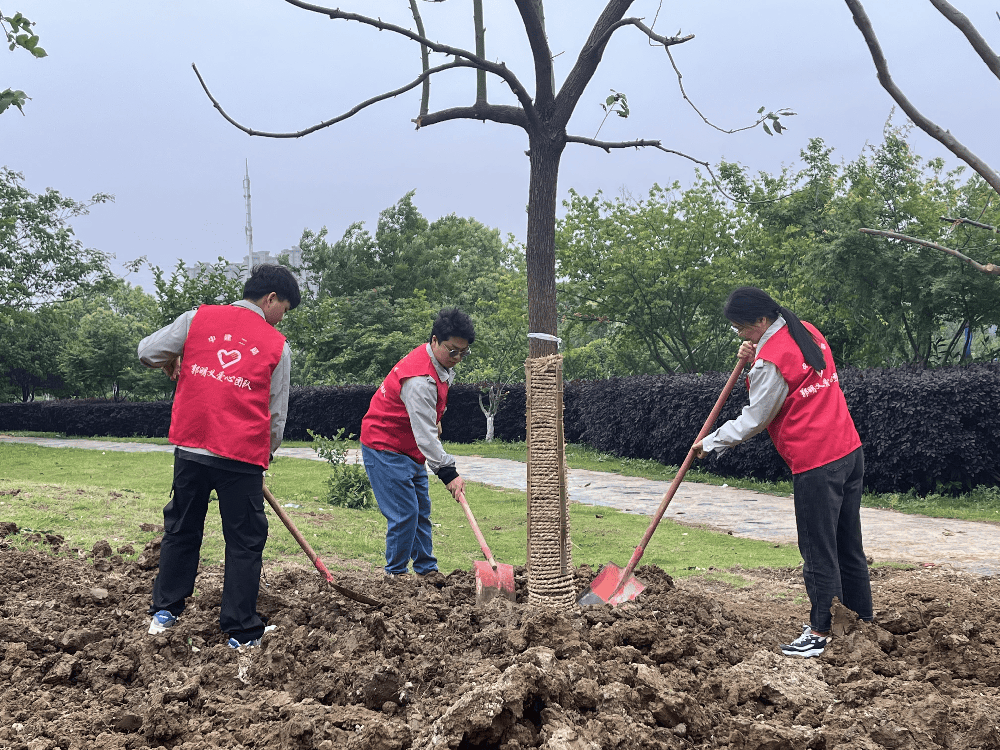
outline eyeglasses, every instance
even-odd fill
[[[446,349],[450,357],[455,358],[463,359],[471,355],[471,346],[464,349],[453,349],[442,343],[439,344]]]
[[[750,328],[751,328],[756,324],[750,323],[752,324],[740,325],[731,325],[730,327],[733,332],[738,335]]]

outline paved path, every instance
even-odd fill
[[[866,552],[877,560],[946,565],[978,574],[1000,575],[1000,525],[908,515],[891,511],[863,508],[861,512]],[[796,540],[792,499],[740,489],[687,482],[682,482],[664,517],[686,524],[702,524],[746,538],[794,544]],[[670,483],[595,471],[570,469],[568,480],[571,502],[612,507],[627,512],[649,515],[654,514]],[[503,459],[489,459],[476,456],[457,456],[458,469],[466,479],[494,486],[524,491],[526,487],[525,463]],[[138,452],[172,451],[172,446],[143,443],[120,443],[101,440],[32,438],[0,435],[0,442],[22,442],[45,446]],[[281,447],[277,455],[321,461],[312,449]],[[351,451],[349,460],[355,460],[358,451]]]

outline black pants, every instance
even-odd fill
[[[211,489],[215,490],[218,498],[225,544],[225,573],[220,615],[220,630],[242,642],[263,636],[265,623],[256,611],[262,565],[262,554],[267,538],[268,523],[264,510],[262,473],[241,473],[199,463],[175,454],[172,498],[163,511],[165,532],[162,541],[158,575],[154,583],[151,613],[166,609],[176,616],[183,611],[186,598],[193,594]]]
[[[863,547],[860,513],[864,467],[863,449],[859,448],[843,458],[803,473],[793,475],[794,501],[799,549],[804,562],[803,573],[805,587],[811,603],[810,624],[813,630],[824,633],[830,631],[832,599],[836,597],[863,620],[871,620],[873,616],[870,577]]]

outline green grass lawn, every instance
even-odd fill
[[[137,553],[160,533],[141,530],[141,524],[162,524],[162,506],[168,501],[173,459],[171,453],[128,453],[42,447],[28,444],[0,444],[0,521],[14,521],[20,528],[62,535],[69,546],[87,552],[97,540],[107,539],[115,550],[130,543]],[[385,520],[377,510],[362,511],[333,507],[324,502],[329,467],[322,462],[278,457],[269,471],[267,485],[320,557],[333,569],[352,567],[379,569],[383,564]],[[735,567],[792,567],[801,561],[795,546],[747,540],[663,521],[647,548],[641,564],[655,564],[676,577]],[[574,563],[596,567],[611,560],[624,567],[647,527],[650,519],[601,507],[573,504],[570,509]],[[523,492],[501,490],[469,483],[466,497],[498,562],[524,565],[526,553],[526,498]],[[431,482],[435,550],[442,570],[469,569],[482,555],[461,509],[440,482]],[[308,564],[308,560],[277,517],[268,508],[270,527],[265,561],[292,560]],[[201,560],[208,564],[223,560],[223,542],[218,514],[213,505],[209,512]],[[26,544],[16,536],[9,539],[16,544]]]

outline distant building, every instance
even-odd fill
[[[264,263],[278,263],[280,258],[284,260],[302,287],[307,289],[311,288],[308,274],[301,269],[302,257],[302,251],[300,247],[295,246],[281,251],[276,255],[271,255],[270,250],[256,251],[252,253],[251,267]],[[225,268],[225,276],[230,279],[241,277],[246,278],[248,257],[244,256],[241,263],[229,263]],[[196,276],[204,269],[212,265],[204,262],[198,262],[187,268],[187,274],[191,279]]]

